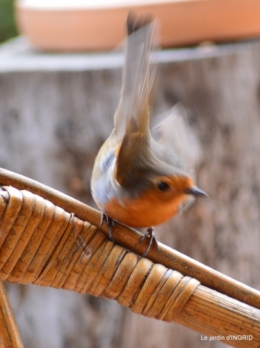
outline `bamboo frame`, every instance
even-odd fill
[[[22,348],[24,347],[21,339],[15,319],[8,299],[3,282],[0,280],[0,348]]]
[[[207,335],[221,335],[228,344],[240,347],[248,347],[248,340],[228,341],[229,335],[247,335],[247,338],[254,337],[249,346],[254,347],[260,346],[260,293],[253,289],[205,266],[159,243],[159,251],[152,249],[146,258],[141,258],[136,255],[144,253],[145,245],[135,245],[140,237],[138,232],[117,223],[114,233],[114,238],[119,245],[114,245],[106,236],[107,232],[105,226],[99,229],[100,213],[93,209],[61,193],[20,175],[0,169],[0,184],[5,186],[0,193],[0,228],[2,232],[0,236],[0,279],[22,284],[33,283],[39,285],[71,290],[117,300],[121,304],[127,306],[134,312],[165,321],[174,321]]]

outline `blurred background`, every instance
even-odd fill
[[[14,13],[14,0],[0,0],[0,41],[1,43],[9,39],[18,35],[18,33],[15,22]]]
[[[163,4],[135,3],[134,7],[138,13],[149,12],[160,19],[163,49],[159,56],[159,73],[154,104],[154,114],[165,111],[180,101],[185,105],[192,128],[200,144],[201,152],[196,171],[199,186],[208,193],[209,199],[199,201],[185,213],[156,229],[157,239],[173,248],[248,285],[260,289],[259,273],[260,209],[260,3],[252,0],[232,0],[180,1]],[[86,1],[67,2],[51,1],[20,1],[0,0],[0,167],[28,176],[94,206],[90,193],[89,182],[94,159],[99,148],[113,128],[113,115],[118,103],[121,81],[122,55],[109,51],[123,39],[125,18],[131,6],[112,6],[104,0],[95,7]],[[25,347],[74,348],[98,347],[102,348],[163,347],[224,347],[223,343],[201,341],[201,335],[177,324],[169,324],[137,315],[113,301],[56,289],[5,283]]]

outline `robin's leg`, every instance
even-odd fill
[[[115,221],[106,214],[103,212],[102,212],[100,224],[100,228],[103,224],[105,220],[105,222],[108,230],[109,238],[110,240],[114,242],[113,233],[114,227],[115,229]]]
[[[140,239],[136,244],[136,245],[141,243],[147,238],[149,238],[149,241],[148,246],[145,252],[142,256],[145,257],[149,251],[151,247],[153,242],[155,243],[157,251],[159,250],[158,243],[156,236],[155,236],[153,227],[149,227],[142,237]]]

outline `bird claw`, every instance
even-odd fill
[[[142,237],[140,239],[136,244],[137,245],[141,243],[147,238],[149,238],[150,239],[146,250],[142,256],[145,257],[148,253],[151,247],[153,242],[155,243],[157,251],[159,250],[158,242],[156,236],[155,236],[153,227],[149,227]]]
[[[101,227],[105,221],[107,227],[109,239],[114,243],[113,230],[114,232],[115,225],[115,221],[106,214],[103,211],[101,217],[100,226],[98,227]]]

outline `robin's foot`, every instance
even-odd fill
[[[149,251],[151,247],[153,242],[155,243],[157,251],[159,250],[158,243],[156,237],[154,233],[154,231],[153,227],[149,227],[145,233],[136,244],[137,245],[141,243],[147,238],[149,238],[149,241],[148,246],[145,252],[142,256],[145,257]]]
[[[100,228],[103,224],[105,220],[105,222],[108,230],[109,239],[113,242],[114,242],[113,233],[115,226],[115,221],[106,214],[103,212],[102,212],[100,224]]]

